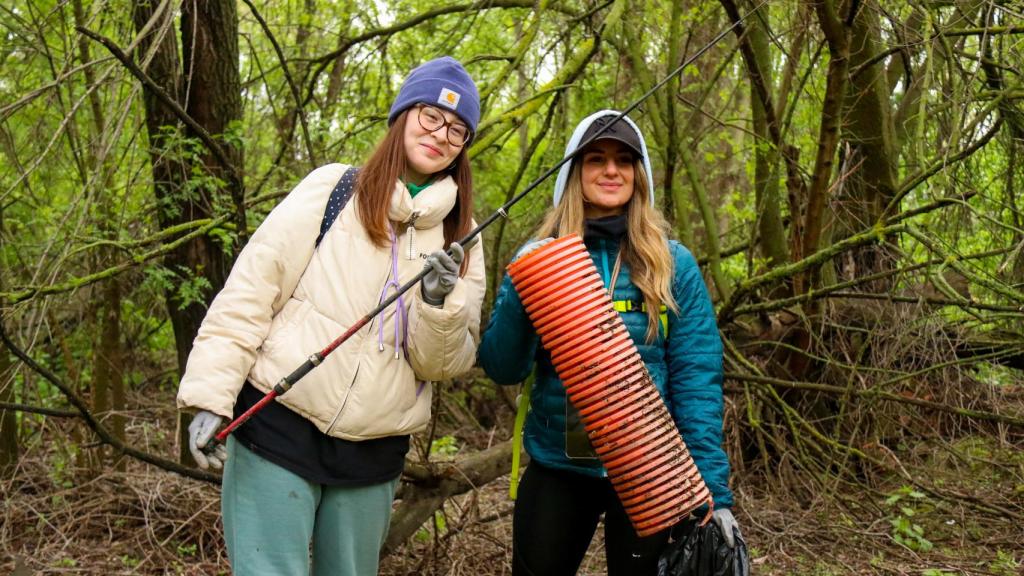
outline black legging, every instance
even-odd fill
[[[608,479],[588,477],[576,473],[548,468],[531,462],[523,476],[515,505],[513,529],[513,576],[572,576],[576,573],[592,539],[601,515],[605,514],[605,549],[609,576],[647,576],[656,574],[658,557],[667,542],[668,530],[646,538],[638,538]]]

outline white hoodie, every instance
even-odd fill
[[[568,155],[576,150],[582,142],[583,136],[587,130],[597,119],[607,116],[618,116],[621,112],[609,109],[596,112],[582,120],[575,129],[565,148],[565,155]],[[646,172],[651,203],[654,204],[654,178],[645,141],[641,130],[628,116],[624,116],[620,121],[628,124],[636,133],[639,138],[643,160],[643,165]],[[556,179],[553,196],[553,204],[557,206],[567,184],[573,162],[569,161],[562,165]]]

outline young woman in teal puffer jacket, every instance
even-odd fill
[[[667,223],[655,207],[649,158],[639,127],[624,117],[561,169],[555,187],[554,204],[533,241],[522,248],[517,258],[558,236],[574,232],[581,234],[613,300],[714,499],[714,520],[731,541],[735,520],[730,511],[733,501],[728,485],[729,463],[722,446],[722,348],[710,299],[696,261],[686,248],[666,236]],[[547,353],[532,326],[514,286],[506,274],[478,352],[479,363],[495,382],[506,385],[518,384],[535,372],[523,442],[532,459],[523,477],[515,507],[513,535],[513,575],[567,576],[576,572],[594,534],[601,514],[605,514],[606,557],[610,576],[655,574],[658,556],[668,539],[667,531],[645,538],[638,538],[588,440]],[[590,115],[577,126],[566,148],[567,155],[619,113],[607,110]]]

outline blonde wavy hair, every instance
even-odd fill
[[[646,336],[647,343],[653,342],[658,336],[660,307],[664,305],[675,313],[680,312],[672,294],[673,263],[667,239],[668,224],[659,210],[652,206],[649,192],[648,177],[639,157],[634,163],[634,176],[633,195],[626,205],[627,223],[627,233],[620,246],[622,261],[629,266],[631,282],[642,292],[647,311],[648,325]],[[569,178],[559,204],[549,211],[536,233],[536,238],[559,237],[572,233],[584,235],[584,202],[581,164],[578,159],[573,161]]]

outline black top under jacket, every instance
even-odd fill
[[[608,239],[618,241],[627,233],[628,222],[626,214],[620,214],[592,219],[586,219],[584,222],[584,237],[589,240],[598,239]]]
[[[409,447],[409,435],[394,436],[362,441],[351,441],[332,437],[323,433],[310,421],[277,402],[271,402],[234,432],[235,439],[258,455],[314,483],[339,486],[371,485],[392,480],[401,474]],[[234,418],[238,417],[263,398],[264,394],[247,381],[238,396],[234,409]]]

